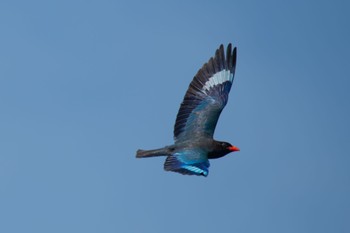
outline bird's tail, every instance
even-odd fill
[[[165,147],[163,148],[151,150],[137,150],[136,154],[136,158],[157,157],[155,156],[166,156],[170,155],[172,150],[171,147]]]

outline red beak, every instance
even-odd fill
[[[241,150],[237,147],[235,146],[231,146],[227,148],[229,149],[229,150],[233,152],[235,151],[239,151]]]

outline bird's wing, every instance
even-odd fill
[[[228,44],[226,55],[225,56],[223,44],[216,51],[215,56],[210,59],[197,73],[190,84],[183,101],[178,112],[174,129],[174,137],[175,141],[187,140],[200,137],[207,137],[212,138],[219,117],[228,100],[228,95],[230,91],[234,77],[236,62],[236,48],[232,49],[232,45]]]
[[[164,169],[167,171],[171,171],[180,173],[186,175],[208,176],[209,172],[209,167],[210,165],[207,157],[205,152],[198,150],[190,150],[186,151],[186,150],[173,154],[175,155],[169,155],[166,159],[166,160],[164,164]]]

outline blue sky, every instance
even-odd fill
[[[285,232],[350,232],[350,160],[348,147],[350,143],[350,82],[349,59],[350,49],[349,4],[345,1],[267,1],[147,1],[1,1],[0,8],[0,232],[12,233],[105,232]],[[207,178],[185,176],[163,171],[163,158],[137,160],[134,153],[138,148],[149,149],[171,144],[175,116],[189,83],[199,68],[210,58],[221,43],[226,45],[231,42],[238,47],[238,61],[235,79],[228,104],[222,114],[215,133],[216,139],[228,141],[240,147],[241,151],[211,162],[210,174]]]

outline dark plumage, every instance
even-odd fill
[[[215,56],[210,59],[197,73],[190,84],[179,110],[176,120],[174,130],[174,138],[175,142],[173,145],[154,150],[137,150],[136,158],[141,158],[159,156],[167,156],[164,166],[164,170],[177,172],[189,175],[199,175],[208,176],[209,160],[222,157],[231,152],[240,151],[237,147],[230,144],[231,143],[217,141],[213,139],[214,131],[220,115],[228,100],[228,96],[233,82],[236,64],[236,48],[232,49],[231,43],[229,44],[225,56],[223,44],[216,51]]]

